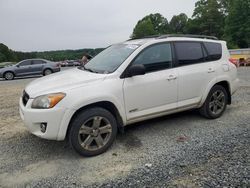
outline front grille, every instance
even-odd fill
[[[23,92],[22,101],[24,105],[25,107],[29,99],[29,95],[24,91]]]

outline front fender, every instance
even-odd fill
[[[73,108],[68,108],[66,111],[59,129],[57,137],[57,140],[64,140],[66,136],[68,128],[69,125],[72,118],[77,111],[78,110],[86,106],[100,102],[109,102],[113,104],[117,109],[119,113],[121,118],[122,118],[123,123],[125,126],[126,120],[125,111],[122,107],[122,105],[118,103],[118,102],[113,99],[112,99],[109,97],[106,98],[96,98],[91,100],[87,100],[87,102],[82,101],[84,102],[78,104],[74,106],[71,107]]]

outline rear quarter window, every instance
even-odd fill
[[[213,61],[221,59],[222,55],[222,47],[220,43],[206,42],[204,42],[204,45],[207,51],[208,55],[206,58],[206,60],[211,61]]]

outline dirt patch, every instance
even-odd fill
[[[53,176],[57,173],[57,170],[60,165],[60,161],[41,161],[29,165],[27,166],[23,169],[18,171],[14,171],[13,173],[4,173],[0,174],[0,181],[3,187],[14,187],[21,184],[24,184],[39,180],[42,178],[45,178]]]

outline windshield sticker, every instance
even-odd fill
[[[134,50],[139,47],[137,46],[139,45],[136,45],[130,44],[125,47],[128,48],[129,48]]]

